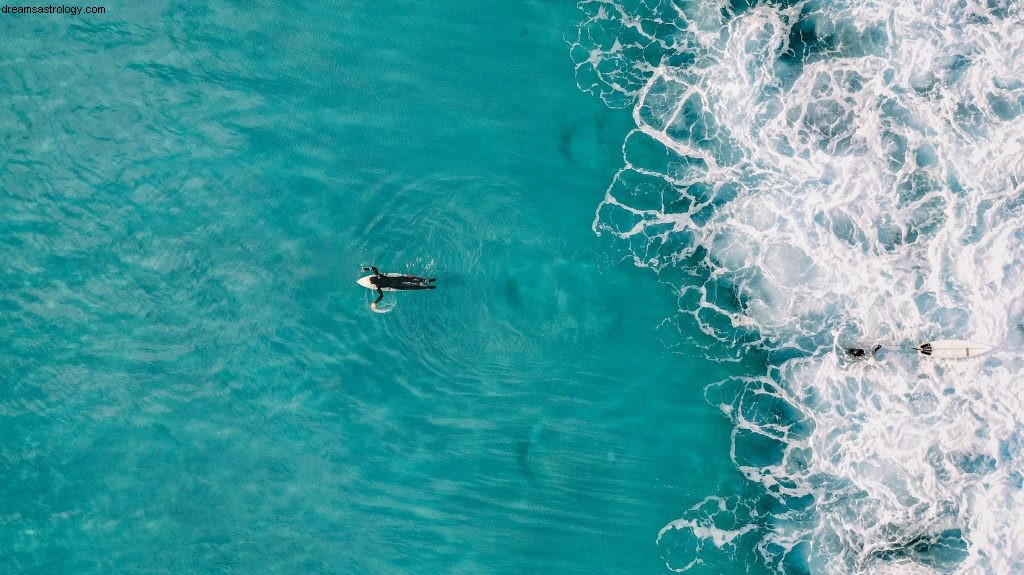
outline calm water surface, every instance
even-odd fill
[[[112,3],[105,16],[4,16],[0,66],[0,229],[0,307],[0,572],[17,573],[661,573],[664,569],[657,531],[709,493],[734,492],[742,482],[729,462],[729,424],[703,400],[703,387],[737,368],[707,362],[684,346],[668,352],[657,324],[676,311],[672,291],[622,259],[623,248],[591,233],[594,210],[621,159],[620,144],[632,120],[578,90],[565,39],[580,17],[568,2],[407,3]],[[439,290],[387,298],[395,307],[385,316],[368,311],[371,294],[355,285],[362,264],[438,277]]]

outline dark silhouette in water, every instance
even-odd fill
[[[517,308],[521,308],[523,304],[519,292],[517,282],[513,279],[509,279],[506,284],[505,291],[506,297],[510,305]]]

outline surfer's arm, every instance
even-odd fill
[[[377,291],[378,295],[377,299],[372,303],[376,304],[379,303],[383,298],[384,297],[384,293],[378,286]]]

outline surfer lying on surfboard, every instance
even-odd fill
[[[968,358],[975,357],[991,350],[992,346],[986,343],[964,340],[933,340],[911,348],[925,356],[941,359]],[[866,358],[869,354],[869,349],[861,347],[850,347],[845,350],[851,356],[857,358]],[[875,344],[870,350],[870,356],[874,356],[881,349],[882,344]],[[907,348],[907,346],[898,346],[897,347]]]
[[[436,289],[436,285],[432,285],[436,280],[436,278],[424,278],[408,275],[382,274],[374,265],[369,268],[364,267],[362,271],[372,271],[374,275],[369,278],[369,282],[376,290],[378,294],[377,299],[371,304],[371,308],[376,312],[377,305],[384,297],[384,289],[399,291],[411,290]]]

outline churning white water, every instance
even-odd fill
[[[764,348],[775,358],[764,376],[710,385],[705,395],[734,423],[732,458],[743,474],[769,492],[769,503],[731,494],[712,494],[657,535],[668,566],[683,571],[744,547],[756,549],[752,560],[784,573],[1024,573],[1024,279],[1024,9],[1019,2],[976,0],[746,2],[616,1],[588,0],[579,4],[585,15],[571,48],[579,85],[614,107],[631,107],[636,126],[623,143],[623,163],[598,209],[594,230],[623,238],[638,266],[648,267],[679,290],[679,328],[697,328],[722,342],[708,351],[722,358]],[[917,343],[950,337],[992,343],[994,351],[977,359],[941,362],[912,352]],[[842,350],[845,346],[883,344],[874,360],[854,360]]]

